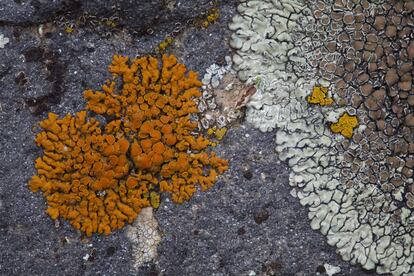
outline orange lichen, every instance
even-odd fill
[[[316,86],[315,85],[312,91],[312,94],[307,97],[307,99],[308,103],[313,104],[317,104],[323,106],[330,105],[333,103],[333,99],[328,97],[328,87]]]
[[[358,121],[357,116],[352,116],[347,113],[343,113],[345,114],[342,114],[338,121],[338,122],[331,124],[330,127],[331,131],[335,133],[339,133],[345,137],[348,138],[352,138],[353,134],[353,130],[358,126]]]
[[[47,213],[54,219],[61,217],[67,220],[76,228],[84,232],[89,236],[93,233],[108,233],[132,222],[143,208],[148,206],[159,207],[160,192],[170,193],[173,202],[180,203],[191,198],[199,184],[203,191],[209,188],[215,183],[217,176],[227,169],[227,161],[217,157],[214,152],[209,154],[203,151],[211,144],[209,140],[201,136],[193,136],[197,126],[196,122],[190,121],[190,115],[198,111],[193,98],[201,96],[199,89],[201,83],[197,78],[197,74],[191,71],[186,74],[186,66],[177,62],[176,57],[163,55],[161,69],[158,59],[151,57],[143,57],[130,60],[122,56],[115,56],[109,68],[114,77],[112,81],[107,81],[100,91],[87,90],[84,94],[89,110],[106,117],[109,122],[103,127],[94,117],[88,117],[86,111],[80,111],[74,116],[68,115],[60,119],[57,114],[50,113],[47,119],[39,123],[44,130],[36,136],[36,143],[44,149],[44,155],[36,160],[37,175],[33,176],[29,183],[30,189],[35,192],[41,190],[44,194],[48,203]],[[118,89],[117,81],[122,81],[122,88]]]

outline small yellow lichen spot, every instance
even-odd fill
[[[210,9],[207,15],[201,25],[202,25],[202,27],[206,28],[211,24],[217,21],[218,20],[220,15],[219,10],[218,8],[213,8],[211,9]]]
[[[215,132],[217,128],[215,125],[213,128],[209,128],[207,131],[208,136],[209,135],[213,135]]]
[[[224,128],[218,128],[215,126],[211,128],[210,127],[207,131],[207,134],[210,136],[214,135],[217,140],[222,140],[225,135],[227,131],[227,128],[223,127]]]
[[[166,37],[158,46],[156,49],[158,53],[159,52],[161,53],[165,52],[166,49],[173,43],[174,39],[171,37]]]
[[[155,209],[159,207],[160,203],[160,196],[159,194],[155,192],[151,192],[150,195],[150,203],[153,208],[155,208]]]
[[[104,22],[106,23],[105,24],[109,27],[115,28],[117,25],[118,24],[114,21],[112,20],[108,20]]]
[[[307,99],[308,103],[313,104],[318,104],[322,106],[330,105],[333,103],[333,99],[331,98],[327,98],[328,88],[326,87],[318,86],[314,86],[313,90],[311,95],[307,97]]]
[[[73,33],[74,32],[74,28],[70,27],[67,27],[65,30],[66,33]]]
[[[223,128],[218,129],[215,131],[215,135],[216,139],[221,140],[222,140],[225,135],[227,131],[227,128],[223,127]]]
[[[342,135],[347,138],[352,138],[353,134],[353,129],[357,127],[358,125],[358,120],[356,116],[352,116],[347,113],[345,113],[339,118],[338,122],[331,124],[330,128],[332,132],[336,133],[340,133]]]

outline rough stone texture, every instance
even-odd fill
[[[133,55],[153,53],[155,48],[173,29],[177,21],[183,26],[170,49],[190,68],[203,72],[212,63],[224,64],[224,56],[229,55],[227,23],[235,11],[236,4],[234,0],[220,1],[220,20],[206,29],[194,27],[197,18],[211,7],[210,1],[121,1],[114,7],[107,1],[75,1],[17,0],[0,2],[0,32],[11,40],[0,51],[0,160],[0,275],[135,275],[132,246],[126,236],[125,229],[108,236],[95,236],[90,239],[83,237],[65,222],[55,223],[45,214],[45,202],[41,195],[31,193],[27,187],[27,181],[34,173],[34,159],[41,154],[33,140],[38,130],[36,125],[50,110],[62,114],[77,111],[83,107],[82,91],[86,88],[97,88],[108,76],[106,69],[114,53]],[[164,239],[159,249],[159,262],[141,268],[142,275],[153,275],[159,273],[166,275],[188,275],[218,273],[226,274],[245,273],[252,270],[259,274],[274,271],[273,275],[313,275],[317,271],[323,274],[323,263],[339,265],[342,269],[341,275],[366,275],[363,271],[340,260],[321,234],[310,229],[305,210],[289,193],[287,168],[282,164],[277,164],[277,156],[271,145],[275,134],[265,134],[241,127],[231,130],[218,150],[231,161],[231,169],[213,189],[180,206],[165,201],[156,213]],[[70,33],[66,28],[78,20],[85,18],[85,12],[98,18],[96,22],[79,25]],[[112,16],[119,17],[116,29],[102,25],[103,19]],[[154,30],[148,35],[148,25]],[[152,15],[160,17],[151,21]]]
[[[341,273],[335,275],[369,275],[360,269],[353,267],[336,257],[333,248],[322,246],[326,243],[322,235],[313,231],[309,231],[307,211],[301,207],[297,199],[291,196],[288,180],[289,171],[285,165],[278,160],[273,146],[274,133],[262,133],[249,126],[242,126],[231,129],[217,150],[232,161],[229,171],[210,192],[196,194],[190,202],[180,206],[167,202],[161,205],[156,215],[164,234],[164,238],[159,247],[159,267],[165,275],[197,275],[201,272],[206,275],[248,275],[252,271],[259,275],[315,275],[325,263],[341,266]],[[273,266],[274,274],[269,273]]]

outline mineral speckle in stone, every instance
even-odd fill
[[[249,0],[241,3],[230,27],[233,32],[230,45],[237,51],[233,57],[234,68],[241,80],[256,84],[257,91],[247,105],[246,120],[263,131],[269,131],[276,128],[276,146],[280,159],[287,161],[291,169],[290,181],[301,204],[308,207],[312,228],[321,231],[344,259],[368,269],[376,269],[378,273],[407,274],[414,272],[412,247],[414,231],[414,221],[412,213],[414,205],[414,186],[412,178],[414,163],[413,67],[414,50],[413,35],[413,1],[331,1],[280,0],[266,1]],[[311,105],[306,101],[315,86],[327,87],[334,101],[332,105]],[[337,123],[345,112],[349,117],[358,118],[358,127],[353,120],[353,132],[347,131],[345,137],[332,133],[328,126]]]

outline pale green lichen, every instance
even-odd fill
[[[332,133],[328,122],[332,122],[332,130],[348,137],[361,133],[366,126],[361,124],[357,129],[357,118],[346,108],[340,108],[326,101],[326,93],[308,103],[307,98],[315,83],[321,84],[325,87],[333,85],[329,80],[320,76],[317,68],[307,62],[311,59],[326,59],[318,52],[321,42],[310,37],[319,29],[323,29],[312,16],[317,5],[303,0],[244,0],[238,7],[239,14],[235,15],[229,27],[233,32],[230,44],[236,51],[233,57],[234,67],[240,79],[246,81],[260,78],[257,92],[251,99],[248,105],[246,119],[262,131],[268,131],[276,128],[276,149],[280,159],[286,161],[291,169],[290,185],[294,187],[301,204],[309,208],[309,217],[312,229],[318,229],[326,236],[329,244],[335,247],[344,260],[361,265],[367,269],[376,269],[380,273],[391,273],[395,275],[409,274],[413,267],[414,253],[411,249],[413,241],[410,233],[405,229],[413,229],[414,223],[411,213],[407,208],[401,208],[397,218],[392,218],[390,213],[378,211],[378,202],[382,209],[393,211],[398,208],[377,185],[366,180],[342,181],[344,173],[353,173],[345,160],[344,148],[356,149],[358,145],[352,140],[346,141],[344,137]],[[358,170],[369,170],[369,165],[361,164]],[[393,197],[402,200],[401,193],[393,193]],[[333,3],[326,1],[322,4],[332,8]],[[345,112],[349,118],[339,116]]]

